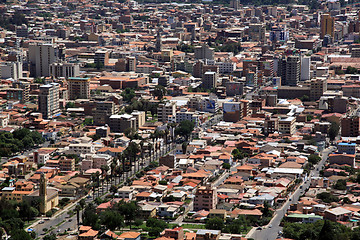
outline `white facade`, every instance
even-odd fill
[[[67,79],[70,77],[76,77],[80,75],[80,68],[79,64],[71,63],[59,63],[58,62],[50,64],[50,75],[56,78],[61,77],[63,77]]]
[[[30,71],[31,75],[35,77],[46,77],[50,76],[50,64],[54,63],[57,59],[57,53],[56,48],[57,47],[52,44],[33,44],[29,45],[29,53]]]
[[[301,59],[301,74],[300,79],[301,81],[305,81],[310,79],[310,66],[311,62],[310,57],[307,56],[303,56]]]
[[[11,78],[15,80],[17,80],[20,78],[22,78],[22,63],[18,61],[19,62],[4,62],[0,64],[0,78],[2,79],[6,79]]]

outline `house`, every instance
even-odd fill
[[[125,232],[121,234],[117,239],[122,240],[140,240],[141,233],[137,232]]]
[[[173,229],[165,229],[163,233],[161,234],[163,237],[170,238],[177,240],[183,240],[184,238],[184,232],[182,227],[177,227]]]
[[[263,194],[265,195],[257,196],[253,197],[248,200],[248,203],[253,204],[264,204],[265,200],[270,206],[273,206],[274,202],[274,199],[275,197],[269,194]]]
[[[203,229],[199,229],[196,233],[196,240],[218,240],[220,237],[221,231],[219,230],[213,230]]]
[[[146,219],[151,218],[156,216],[157,212],[157,206],[148,204],[143,204],[145,205],[140,205],[141,208],[140,213],[141,211],[141,216],[139,216],[143,219]]]
[[[158,207],[157,212],[158,210],[158,216],[163,217],[169,217],[174,218],[177,213],[178,213],[179,209],[179,207],[175,205],[167,205],[163,204],[159,206]]]
[[[116,194],[119,198],[132,200],[134,196],[134,189],[132,187],[126,186],[124,186],[119,189],[118,190]]]
[[[105,240],[109,239],[110,240],[114,239],[118,239],[119,236],[113,232],[109,230],[107,230],[107,231],[103,233],[100,237],[100,239]]]
[[[345,222],[349,220],[352,213],[352,211],[346,209],[341,207],[338,207],[334,208],[325,210],[324,217],[325,219],[337,222],[338,221],[343,221]]]
[[[225,220],[227,216],[227,211],[223,209],[210,209],[209,214],[209,216],[207,217],[211,218],[215,218],[215,217]]]
[[[323,217],[318,215],[312,214],[290,214],[286,217],[287,221],[292,222],[310,223],[314,223],[315,222],[323,219]]]
[[[79,234],[78,239],[81,240],[92,240],[96,239],[97,235],[98,235],[98,231],[96,231],[90,228],[88,231],[84,232]]]

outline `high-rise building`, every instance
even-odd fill
[[[67,79],[71,77],[78,77],[80,74],[80,68],[79,64],[75,63],[56,62],[51,64],[50,65],[50,75],[56,78],[63,77]]]
[[[0,78],[2,79],[6,79],[10,78],[16,80],[17,80],[20,78],[22,78],[22,66],[23,66],[22,62],[18,61],[14,62],[12,61],[8,61],[10,62],[4,62],[0,63]]]
[[[320,27],[321,27],[320,38],[323,39],[325,35],[329,35],[332,37],[334,37],[334,25],[335,21],[334,17],[333,17],[328,13],[329,14],[324,14],[321,16]]]
[[[60,85],[57,83],[51,83],[49,84],[40,86],[40,91],[38,101],[39,112],[42,113],[44,119],[48,119],[53,117],[55,115],[60,112],[59,103],[59,93]]]
[[[157,52],[161,52],[162,50],[162,41],[159,29],[157,32],[155,47],[155,49]]]
[[[310,67],[311,61],[310,57],[306,56],[302,56],[301,59],[301,72],[300,79],[301,81],[305,81],[310,79]]]
[[[176,115],[176,102],[168,102],[166,103],[161,103],[159,104],[157,109],[158,121],[161,122],[165,123],[168,122],[168,117],[170,116],[175,117]]]
[[[28,27],[24,24],[20,25],[22,26],[17,26],[16,29],[16,36],[22,38],[28,38]]]
[[[108,65],[109,61],[109,52],[105,50],[99,50],[95,52],[94,62],[95,64],[99,64],[103,66]]]
[[[213,60],[214,58],[214,49],[209,47],[205,45],[201,45],[203,46],[196,46],[194,51],[195,59],[204,59]]]
[[[286,58],[284,57],[278,60],[278,68],[277,75],[281,77],[281,85],[288,86],[297,86],[298,83],[300,79],[300,57],[298,56],[290,56]]]
[[[46,77],[50,76],[50,65],[58,60],[58,48],[56,45],[45,43],[35,43],[37,44],[33,44],[29,45],[29,53],[30,71],[30,75],[33,77]]]
[[[350,116],[352,117],[347,117],[342,119],[341,122],[341,136],[346,137],[356,137],[360,135],[360,117],[356,116]]]
[[[89,78],[71,77],[68,80],[68,84],[69,98],[70,100],[81,99],[88,99],[90,96],[90,80]]]
[[[315,101],[319,100],[325,91],[327,91],[327,80],[324,76],[323,78],[318,77],[320,78],[313,79],[311,80],[310,87],[310,99],[311,101]]]
[[[252,41],[256,41],[256,42],[260,41],[261,42],[265,42],[266,38],[265,37],[266,29],[265,25],[261,24],[250,24],[249,27],[249,36],[251,40]]]
[[[104,125],[108,123],[109,121],[109,117],[114,114],[115,114],[115,107],[114,102],[110,101],[99,101],[101,102],[96,102],[96,109],[93,116],[94,118],[94,124],[97,125]]]
[[[194,207],[193,205],[194,211],[197,211],[204,210],[208,211],[216,208],[217,200],[217,191],[209,185],[205,186],[202,186],[197,189],[194,200]]]
[[[202,83],[202,87],[206,89],[209,89],[216,88],[217,84],[218,74],[215,72],[205,72],[203,75]]]

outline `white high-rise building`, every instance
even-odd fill
[[[302,56],[304,57],[301,57],[301,74],[300,79],[301,81],[305,81],[310,79],[310,66],[311,62],[310,57],[306,56]]]
[[[43,43],[35,43],[37,44],[33,44],[29,45],[29,53],[30,71],[30,75],[34,77],[49,77],[50,75],[50,65],[58,60],[57,47],[57,46],[53,44]]]
[[[60,84],[56,83],[51,83],[49,84],[40,86],[40,92],[39,96],[38,101],[39,112],[42,113],[44,119],[48,119],[53,117],[55,115],[60,112],[59,103],[59,94]]]
[[[12,61],[8,61],[10,62],[4,62],[0,64],[0,78],[2,79],[6,79],[11,78],[15,80],[17,80],[20,78],[22,78],[22,62],[18,61],[14,62]]]
[[[63,77],[67,79],[71,77],[76,77],[80,76],[80,68],[79,64],[75,63],[56,62],[51,64],[50,65],[50,75],[56,78]]]

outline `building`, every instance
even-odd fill
[[[54,63],[50,64],[50,76],[54,77],[55,78],[63,77],[67,79],[71,77],[78,77],[80,74],[80,65],[76,63],[54,62],[56,63]]]
[[[40,91],[38,101],[38,109],[39,111],[42,115],[44,119],[48,119],[51,118],[60,112],[59,103],[59,93],[60,85],[57,83],[51,83],[49,84],[40,86]]]
[[[209,185],[205,186],[202,186],[197,189],[194,200],[194,207],[193,205],[194,211],[197,211],[204,210],[209,211],[211,209],[215,209],[217,204],[217,194],[216,189],[213,188]]]
[[[135,111],[130,114],[135,118],[136,122],[135,123],[136,129],[140,128],[141,127],[145,124],[146,120],[146,113],[143,111]]]
[[[312,78],[310,85],[310,100],[312,101],[316,101],[320,99],[322,97],[323,93],[327,91],[327,79],[325,78],[319,78],[321,77],[313,79]]]
[[[296,129],[295,122],[296,124],[296,118],[294,117],[287,117],[283,118],[280,118],[279,121],[278,125],[279,127],[279,132],[281,132],[283,134],[289,134],[291,135],[295,133]]]
[[[324,37],[324,36],[328,35],[332,37],[334,37],[334,25],[335,21],[334,17],[333,17],[328,13],[329,14],[324,14],[321,16],[320,25],[321,30],[320,33],[320,38],[323,39]]]
[[[339,153],[342,154],[344,153],[349,154],[355,154],[356,150],[356,143],[340,142],[342,143],[338,143],[337,148]]]
[[[345,222],[349,221],[352,214],[352,211],[349,210],[342,207],[338,207],[334,208],[325,210],[324,219],[330,220],[335,222],[339,222],[340,221]]]
[[[16,80],[23,77],[23,70],[22,72],[23,65],[21,61],[10,61],[8,62],[1,62],[0,65],[0,78],[2,79],[6,79],[10,78]]]
[[[71,171],[75,171],[75,158],[68,158],[64,156],[62,156],[59,160],[59,165],[60,171],[65,172]]]
[[[47,180],[44,173],[41,173],[39,187],[39,189],[33,192],[28,195],[23,197],[24,201],[29,201],[30,203],[31,204],[36,201],[40,202],[40,214],[44,214],[54,208],[58,205],[58,192],[56,189],[50,188],[47,187]]]
[[[302,56],[301,59],[301,69],[300,80],[303,81],[310,80],[310,69],[311,61],[310,57],[306,56]]]
[[[89,78],[71,77],[68,80],[68,84],[69,98],[70,100],[81,99],[88,99],[90,96],[90,80]]]
[[[354,116],[352,117],[347,117],[342,119],[341,122],[341,136],[346,137],[356,137],[360,135],[360,117]]]
[[[28,38],[28,27],[24,24],[20,25],[22,26],[17,26],[16,29],[16,37],[23,38]]]
[[[105,50],[99,50],[95,52],[94,61],[94,63],[99,65],[101,66],[105,66],[109,64],[109,52]]]
[[[173,117],[176,116],[176,102],[167,102],[165,103],[161,103],[159,104],[157,109],[158,121],[161,122],[165,123],[168,122],[168,117],[171,116]]]
[[[355,154],[348,154],[344,153],[342,154],[329,154],[329,155],[328,159],[330,164],[345,165],[347,165],[353,168],[355,167]]]
[[[179,111],[177,112],[176,113],[176,121],[177,123],[181,123],[183,121],[187,120],[192,122],[196,125],[194,126],[198,126],[200,121],[200,115],[194,112],[184,111]]]
[[[203,75],[202,83],[202,87],[206,89],[211,89],[216,88],[217,85],[218,75],[216,72],[205,72]]]
[[[286,78],[283,80],[282,78],[282,85],[295,86],[297,86],[300,79],[300,58],[297,56],[290,56],[287,58],[286,65]]]
[[[244,92],[244,83],[242,82],[228,82],[225,84],[226,88],[226,95],[229,96],[234,96],[239,95],[237,96],[242,96]]]
[[[195,59],[203,59],[214,60],[214,49],[209,47],[205,45],[201,45],[203,46],[196,46],[194,52]]]
[[[95,103],[96,107],[96,108],[93,114],[94,125],[104,125],[108,123],[109,121],[109,117],[114,114],[115,114],[115,106],[114,102],[110,101],[101,101]]]
[[[131,115],[127,114],[124,114],[120,115],[111,115],[109,119],[109,126],[112,132],[123,132],[128,129],[137,129],[136,124],[136,118]]]
[[[29,44],[29,54],[30,72],[30,76],[35,77],[46,77],[50,76],[50,65],[58,60],[58,48],[56,45],[45,43],[37,43],[33,44]]]
[[[266,120],[265,118],[264,127],[264,133],[267,134],[271,134],[278,131],[279,129],[279,119],[277,118],[267,118]]]
[[[249,27],[249,36],[251,40],[251,41],[258,42],[265,42],[266,40],[265,36],[266,30],[266,28],[264,24],[250,24]]]

